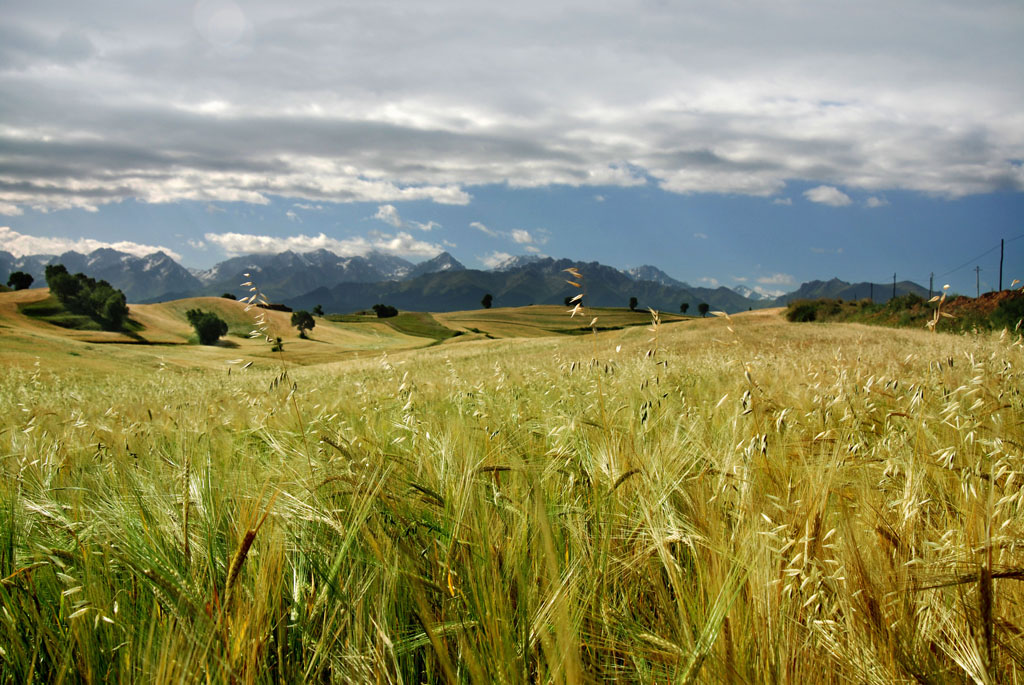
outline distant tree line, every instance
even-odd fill
[[[94,319],[106,330],[121,330],[127,320],[129,311],[124,293],[103,280],[98,281],[82,273],[71,275],[63,264],[53,264],[46,266],[45,277],[52,294],[58,299],[65,308],[73,313],[84,315]]]

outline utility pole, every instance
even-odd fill
[[[934,273],[935,272],[931,272],[930,274],[929,287],[929,300],[931,299],[933,295]]]
[[[874,297],[873,299],[873,282],[872,282],[868,285],[870,285],[870,300],[873,304]]]
[[[976,266],[976,296],[980,298],[980,266]]]
[[[1004,239],[1001,239],[1000,248],[1000,256],[999,279],[999,290],[1002,291],[1003,275],[1003,269],[1004,247]]]
[[[896,297],[896,274],[894,271],[893,280],[893,285],[892,298],[895,299]]]

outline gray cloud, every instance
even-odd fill
[[[92,208],[133,197],[150,203],[180,200],[266,202],[271,194],[308,202],[470,202],[473,185],[504,183],[514,187],[656,184],[668,191],[779,195],[792,180],[870,192],[905,189],[950,196],[1024,188],[1024,136],[1018,113],[1024,109],[1024,64],[1017,58],[1024,17],[1017,2],[992,0],[965,5],[951,0],[909,0],[893,10],[889,2],[736,4],[698,0],[687,4],[526,0],[509,6],[464,1],[349,3],[206,0],[202,3],[57,2],[45,4],[8,0],[0,42],[0,208],[9,214],[26,209]]]

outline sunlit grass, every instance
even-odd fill
[[[51,357],[37,367],[12,369],[0,379],[0,673],[10,682],[310,682],[979,682],[1020,682],[1024,676],[1024,519],[1021,514],[1024,473],[1024,355],[1018,338],[787,324],[774,316],[658,325],[656,336],[639,326],[592,336],[465,342],[311,367],[190,368],[126,358],[122,374],[97,373]]]

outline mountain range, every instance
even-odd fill
[[[797,290],[775,298],[742,286],[709,288],[692,286],[649,264],[624,270],[601,264],[529,255],[512,258],[490,270],[468,269],[447,252],[418,264],[376,251],[362,256],[340,256],[324,249],[305,253],[254,254],[230,258],[207,270],[189,270],[161,251],[141,257],[102,247],[88,254],[74,252],[18,257],[0,250],[0,277],[18,270],[33,274],[36,286],[43,285],[46,264],[63,263],[71,273],[82,272],[122,289],[130,302],[146,303],[193,296],[231,294],[241,298],[249,293],[239,284],[252,280],[268,298],[294,308],[311,309],[319,304],[327,312],[346,312],[368,308],[377,303],[389,304],[402,310],[443,311],[478,308],[483,295],[490,292],[495,306],[520,306],[532,304],[561,304],[579,291],[566,282],[565,269],[576,268],[584,275],[586,303],[591,306],[626,306],[632,296],[637,298],[639,307],[678,312],[684,302],[694,314],[700,303],[708,303],[711,309],[731,312],[782,305],[792,300],[825,297],[860,300],[872,294],[880,302],[892,296],[892,284],[849,283],[837,279],[804,283]],[[896,284],[896,293],[928,294],[920,285],[907,281]]]

